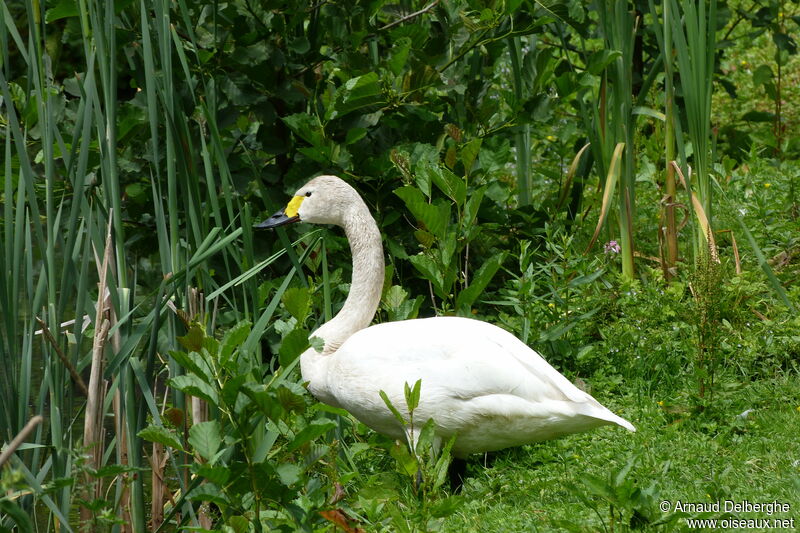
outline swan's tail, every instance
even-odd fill
[[[612,424],[615,424],[632,432],[636,431],[635,427],[627,420],[615,414],[600,404],[594,405],[589,408],[585,414],[594,418],[605,421]]]

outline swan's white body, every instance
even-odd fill
[[[301,355],[301,371],[311,393],[325,403],[345,409],[374,430],[398,438],[405,437],[414,442],[417,437],[401,426],[378,394],[384,390],[394,406],[407,416],[403,385],[422,380],[420,403],[414,414],[417,421],[435,420],[438,440],[457,435],[453,450],[457,457],[545,440],[613,423],[635,432],[629,422],[611,412],[589,395],[573,385],[538,354],[505,330],[482,321],[453,317],[441,317],[386,323],[368,327],[378,306],[384,275],[383,253],[379,231],[366,206],[355,190],[335,176],[319,176],[299,190],[284,212],[277,213],[267,227],[297,220],[341,225],[346,231],[353,256],[353,279],[348,297],[339,314],[312,334],[325,340],[322,353],[312,348]]]

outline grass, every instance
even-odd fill
[[[711,418],[704,415],[670,422],[670,416],[654,397],[632,409],[640,400],[631,395],[607,399],[598,394],[598,399],[633,422],[637,428],[635,435],[617,428],[603,428],[590,433],[571,436],[554,441],[499,453],[490,467],[484,468],[473,460],[463,494],[465,504],[446,524],[445,531],[549,531],[569,529],[553,525],[559,521],[575,523],[578,531],[601,531],[610,526],[608,506],[601,498],[589,494],[582,482],[587,474],[603,477],[620,469],[634,454],[639,457],[630,475],[640,488],[655,487],[654,506],[661,501],[710,502],[721,500],[760,502],[780,501],[792,504],[792,511],[784,517],[797,517],[796,502],[800,501],[800,468],[795,444],[800,425],[800,382],[795,375],[754,382],[725,395],[725,405]],[[598,514],[580,500],[570,485],[583,492],[597,508]],[[686,529],[683,518],[662,530],[672,531]],[[748,409],[755,409],[743,421],[736,416]],[[758,513],[740,513],[740,517],[765,516]],[[622,513],[625,519],[630,520],[630,513]],[[655,516],[664,515],[654,507]]]

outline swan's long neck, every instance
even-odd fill
[[[350,209],[342,224],[350,245],[353,263],[350,291],[342,308],[336,316],[317,330],[314,334],[325,340],[325,355],[335,352],[344,341],[356,332],[368,326],[372,320],[379,305],[384,279],[384,258],[380,232],[366,205],[359,197],[359,202]]]

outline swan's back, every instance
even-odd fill
[[[356,332],[329,358],[326,387],[340,405],[377,431],[398,437],[402,436],[402,430],[379,397],[379,390],[385,391],[395,406],[404,412],[404,384],[422,380],[421,403],[414,416],[419,420],[435,419],[440,437],[446,438],[455,432],[458,436],[454,451],[458,455],[498,449],[543,440],[608,424],[616,424],[634,432],[633,426],[604,407],[588,394],[574,386],[539,355],[507,331],[482,321],[455,317],[438,317],[381,324]]]

